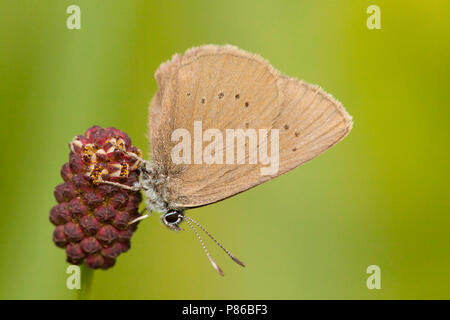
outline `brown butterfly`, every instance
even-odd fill
[[[211,257],[196,228],[200,228],[212,239],[238,264],[245,266],[218,242],[196,221],[184,214],[186,209],[207,205],[227,198],[281,175],[314,158],[344,138],[352,128],[352,120],[341,104],[319,87],[281,74],[262,58],[233,46],[206,45],[187,50],[183,55],[175,54],[171,60],[162,64],[155,75],[159,88],[150,104],[149,135],[152,161],[140,159],[140,181],[132,188],[112,182],[103,182],[135,190],[142,190],[146,196],[146,207],[149,213],[140,217],[134,221],[146,218],[153,211],[161,212],[161,221],[172,230],[183,230],[178,226],[183,220],[195,231],[213,267],[223,276],[222,271]]]

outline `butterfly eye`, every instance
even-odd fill
[[[163,216],[165,217],[163,217],[166,223],[172,225],[176,225],[181,222],[182,218],[182,213],[177,211],[169,211],[168,213]]]

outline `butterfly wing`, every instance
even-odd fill
[[[158,134],[159,130],[158,129],[162,114],[162,101],[165,92],[167,97],[168,96],[166,91],[172,89],[168,85],[173,73],[178,69],[181,56],[177,54],[175,54],[170,61],[163,63],[158,69],[155,74],[156,82],[157,80],[158,89],[150,103],[149,118],[149,136],[150,144],[152,147],[156,145],[156,141],[159,139]],[[152,157],[153,159],[153,152]]]
[[[283,76],[281,77],[284,97],[280,114],[274,122],[274,127],[280,129],[280,174],[287,172],[319,155],[340,141],[348,134],[352,127],[352,119],[341,104],[329,94],[319,87],[294,78]]]
[[[351,119],[339,103],[319,88],[297,80],[280,75],[268,62],[257,56],[231,46],[213,46],[209,45],[188,50],[183,56],[175,56],[170,62],[164,63],[157,73],[159,90],[152,102],[150,125],[150,138],[153,163],[164,180],[165,190],[163,194],[164,200],[172,206],[180,208],[201,206],[221,200],[271,179],[290,170],[315,157],[342,139],[351,129]],[[175,164],[171,158],[171,151],[178,141],[171,141],[172,131],[181,128],[187,129],[194,139],[194,121],[201,121],[203,132],[209,129],[217,129],[224,134],[227,129],[279,129],[279,170],[271,175],[261,175],[261,168],[267,166],[260,163],[249,164],[249,151],[245,155],[245,159],[242,164],[195,164],[195,158],[202,160],[201,148],[193,147],[192,164]],[[229,151],[237,157],[235,147],[225,143],[221,150],[224,157]],[[265,144],[264,140],[257,143],[258,150]],[[243,143],[248,146],[248,142],[244,136]],[[240,142],[238,137],[236,144]]]

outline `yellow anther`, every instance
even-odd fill
[[[116,145],[119,149],[124,150],[125,150],[125,143],[123,139],[119,138],[116,143]]]
[[[101,166],[97,165],[93,168],[93,169],[91,173],[90,174],[90,178],[92,179],[94,183],[98,183],[98,182],[100,179],[103,169]]]
[[[128,176],[128,164],[124,163],[121,164],[121,168],[120,175],[121,177]]]

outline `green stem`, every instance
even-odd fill
[[[80,290],[77,290],[77,299],[80,300],[88,300],[89,298],[92,283],[94,272],[94,270],[90,268],[83,264],[80,268],[81,274],[80,273],[81,279],[81,286]]]

